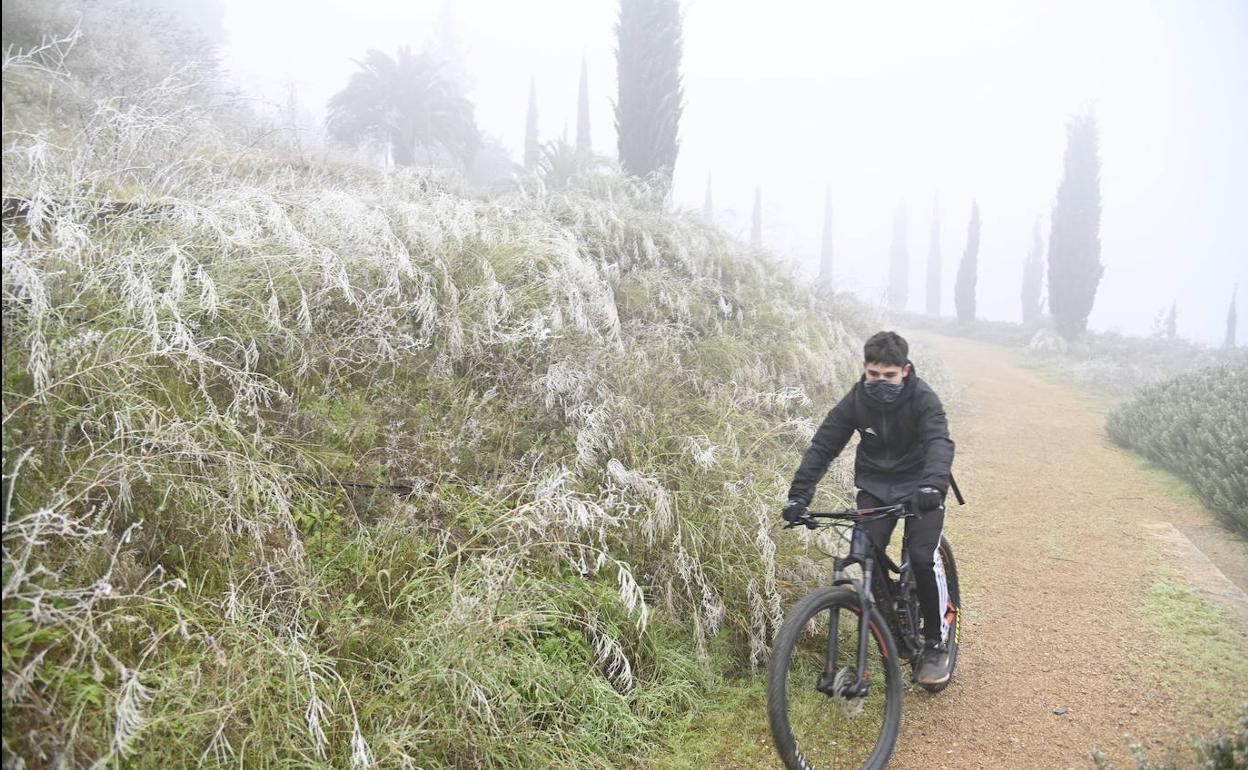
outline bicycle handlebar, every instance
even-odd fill
[[[821,523],[817,519],[826,519],[857,522],[872,521],[890,517],[905,518],[917,515],[910,511],[908,502],[903,502],[892,505],[861,509],[846,509],[841,511],[827,512],[807,512],[797,521],[785,525],[784,529],[790,529],[802,525],[812,529],[822,526],[831,526],[833,522]]]

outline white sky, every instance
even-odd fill
[[[1021,273],[1036,216],[1047,222],[1060,174],[1067,118],[1084,104],[1095,104],[1101,131],[1104,275],[1091,319],[1092,328],[1147,335],[1158,312],[1178,301],[1180,335],[1202,342],[1221,343],[1232,283],[1248,298],[1248,4],[1245,0],[1056,2],[852,2],[685,0],[685,102],[674,196],[678,204],[701,208],[708,171],[720,222],[746,236],[755,184],[763,189],[765,243],[802,272],[816,272],[825,184],[832,185],[838,281],[873,300],[883,296],[894,211],[904,201],[909,211],[910,307],[922,309],[933,197],[940,196],[945,314],[953,314],[952,286],[974,198],[983,216],[978,298],[981,318],[1018,320]],[[542,139],[575,132],[577,81],[582,53],[588,59],[594,148],[613,156],[614,26],[618,3],[605,0],[453,0],[452,15],[465,50],[479,125],[520,156],[530,75],[537,78]],[[443,0],[308,0],[300,2],[225,0],[225,63],[241,87],[277,101],[292,82],[304,104],[320,118],[328,96],[342,87],[367,48],[419,47],[432,39]],[[1239,339],[1244,342],[1248,301],[1242,303]]]

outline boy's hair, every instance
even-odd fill
[[[892,365],[903,367],[908,363],[908,344],[904,338],[892,331],[880,331],[867,340],[864,346],[864,363],[874,363]]]

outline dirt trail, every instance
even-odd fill
[[[903,730],[891,768],[911,770],[942,768],[1089,768],[1088,751],[1096,744],[1127,768],[1123,734],[1149,738],[1149,746],[1182,744],[1182,736],[1229,727],[1213,719],[1200,679],[1182,684],[1169,674],[1141,608],[1146,591],[1167,562],[1180,574],[1188,571],[1171,556],[1173,543],[1158,534],[1187,526],[1209,526],[1209,515],[1169,491],[1133,457],[1112,447],[1104,435],[1104,417],[1097,404],[1070,386],[1049,381],[1020,365],[1015,354],[1003,348],[929,334],[914,334],[913,347],[922,357],[938,357],[962,387],[964,404],[951,424],[957,447],[955,471],[971,504],[952,508],[946,530],[955,545],[968,608],[959,671],[949,689],[935,698],[914,690],[907,693]],[[1239,652],[1248,656],[1248,636],[1238,636]]]

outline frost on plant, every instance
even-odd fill
[[[153,765],[315,762],[356,768],[450,766],[466,755],[509,764],[598,766],[607,759],[566,754],[587,713],[634,721],[622,736],[653,730],[628,698],[652,698],[658,712],[679,702],[678,668],[637,656],[680,644],[708,655],[710,637],[736,634],[754,666],[762,663],[789,586],[819,577],[811,560],[772,541],[768,511],[831,382],[848,374],[854,351],[837,306],[810,314],[815,298],[700,218],[659,205],[643,184],[600,170],[555,193],[523,181],[497,197],[464,192],[461,181],[422,171],[384,173],[334,161],[298,168],[236,139],[242,131],[188,96],[175,77],[125,99],[106,97],[86,109],[75,134],[6,131],[4,196],[25,200],[21,216],[3,226],[6,625],[30,644],[6,646],[5,715],[44,714],[22,726],[16,752],[31,759],[72,745],[89,762],[141,756]],[[599,679],[538,722],[515,706],[569,674],[556,643],[580,644]],[[47,78],[46,63],[5,55],[5,77]],[[417,707],[425,723],[396,727],[394,715]],[[187,734],[175,747],[160,732],[173,723]],[[635,749],[623,737],[611,761]]]

